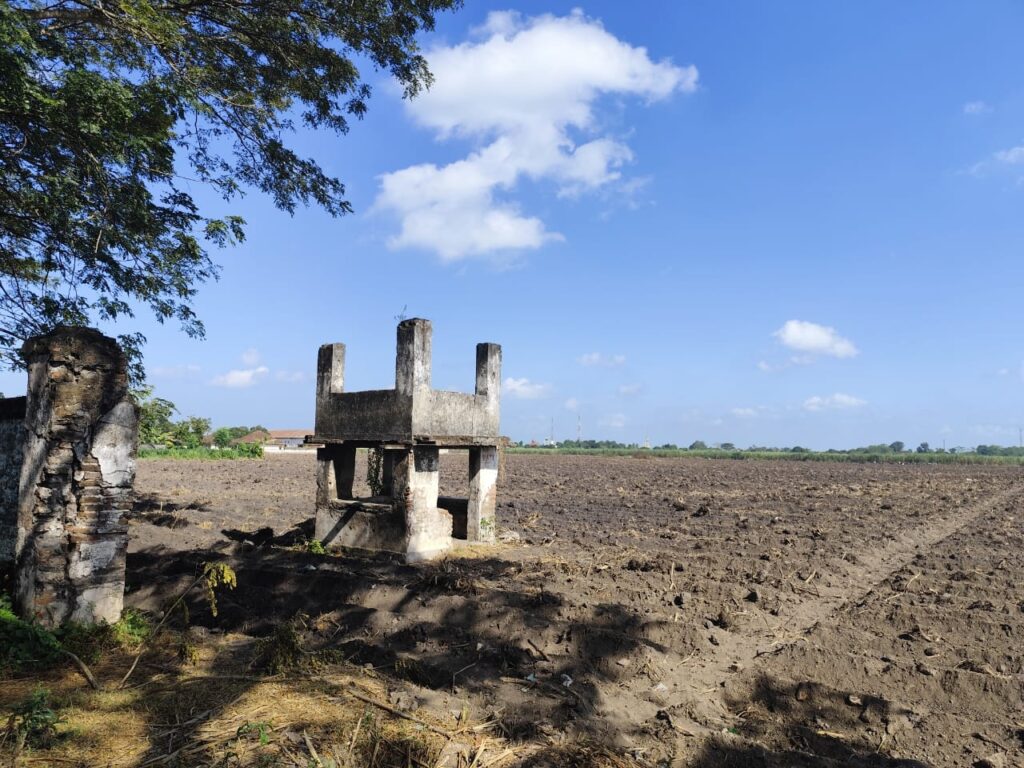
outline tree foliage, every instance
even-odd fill
[[[178,421],[172,421],[172,416],[178,412],[174,402],[153,396],[152,387],[144,387],[134,393],[140,408],[139,431],[139,441],[141,445],[148,445],[184,448],[197,448],[203,444],[203,439],[210,428],[210,419],[192,416]]]
[[[146,305],[160,321],[177,320],[188,335],[201,336],[204,329],[191,304],[198,285],[218,275],[206,249],[242,239],[244,222],[236,215],[204,215],[191,195],[189,184],[207,185],[229,201],[251,187],[269,195],[277,207],[292,213],[298,204],[316,204],[337,217],[352,210],[341,182],[289,148],[285,138],[298,127],[342,133],[366,111],[370,90],[360,73],[356,59],[393,75],[410,98],[430,83],[430,73],[414,39],[420,30],[433,28],[435,14],[458,5],[458,0],[7,0],[0,4],[0,355],[16,365],[19,341],[57,325],[113,322]],[[121,339],[136,349],[142,337],[131,333]]]
[[[256,431],[265,432],[269,435],[269,431],[263,427],[258,425],[251,427],[244,426],[226,427],[221,427],[214,431],[212,437],[213,444],[221,448],[228,447],[235,440]]]

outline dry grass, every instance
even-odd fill
[[[0,687],[0,718],[41,685],[49,689],[63,719],[56,742],[47,750],[27,750],[16,756],[7,745],[0,747],[0,765],[15,768],[73,766],[85,768],[283,767],[318,768],[509,768],[519,766],[555,768],[625,768],[636,764],[593,744],[553,745],[512,743],[495,735],[492,722],[471,723],[465,711],[438,716],[419,710],[410,714],[390,706],[386,682],[368,670],[343,663],[324,663],[268,677],[251,673],[244,664],[230,661],[245,656],[238,648],[250,641],[242,636],[226,636],[198,645],[195,665],[183,666],[174,659],[182,638],[169,634],[159,640],[124,690],[115,688],[131,659],[125,653],[109,654],[92,669],[104,690],[93,691],[71,667],[28,679],[8,679]]]
[[[163,664],[144,664],[125,690],[115,688],[128,662],[126,658],[107,658],[93,670],[105,689],[93,692],[76,672],[65,669],[30,679],[6,680],[0,686],[0,717],[40,686],[48,687],[63,719],[55,745],[44,751],[25,751],[13,764],[19,766],[66,765],[123,767],[177,766],[281,766],[405,768],[412,766],[436,766],[450,739],[445,734],[470,735],[467,751],[473,748],[478,733],[454,718],[431,722],[428,714],[411,720],[388,710],[385,683],[361,669],[341,664],[325,666],[318,675],[290,674],[265,677],[226,667],[216,646],[202,645],[196,666],[178,669],[170,667],[170,641],[155,654]],[[11,766],[14,754],[0,749],[0,764]]]

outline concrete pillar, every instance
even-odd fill
[[[393,450],[383,449],[381,472],[381,482],[384,496],[388,496],[393,498],[397,496],[395,488],[395,468],[396,464],[401,458],[400,452]]]
[[[410,396],[417,392],[429,392],[431,385],[431,363],[432,325],[427,319],[410,319],[400,322],[397,331],[396,384],[395,388],[399,395]]]
[[[91,329],[59,328],[48,334],[28,340],[21,351],[28,367],[29,386],[25,422],[26,434],[19,488],[16,593],[20,614],[51,628],[72,620],[86,624],[118,621],[123,605],[127,532],[124,516],[132,507],[139,410],[128,394],[126,359],[115,341]]]
[[[397,502],[404,511],[407,537],[406,548],[406,559],[410,562],[426,560],[438,555],[451,548],[452,520],[451,515],[438,507],[439,477],[439,459],[438,448],[431,446],[417,446],[404,453],[396,463],[394,476]]]
[[[499,459],[497,446],[487,446],[469,449],[469,495],[467,517],[467,541],[494,543],[496,535],[496,523],[495,512]]]
[[[318,469],[317,476],[317,508],[328,508],[331,500],[342,499],[352,499],[355,474],[356,450],[355,446],[343,445],[327,445],[317,450]]]
[[[324,344],[319,348],[317,366],[316,399],[316,418],[315,433],[320,434],[322,429],[326,429],[330,425],[320,423],[321,414],[328,414],[330,410],[330,396],[334,394],[341,394],[344,390],[345,345],[341,343]]]
[[[476,348],[476,382],[475,393],[499,403],[500,394],[502,354],[500,345],[491,343],[479,343]]]

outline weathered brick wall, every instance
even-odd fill
[[[25,433],[24,424],[26,397],[0,398],[0,570],[5,570],[13,566],[15,555],[15,543],[17,539],[17,518],[20,476],[23,460],[24,437]]]
[[[122,612],[127,532],[124,516],[131,509],[137,442],[138,411],[128,394],[126,359],[115,341],[91,329],[62,328],[28,341],[22,349],[29,374],[25,443],[18,504],[17,595],[20,613],[53,627],[70,620],[88,623],[117,620]]]

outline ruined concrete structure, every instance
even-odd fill
[[[495,532],[495,501],[498,470],[501,349],[497,344],[478,343],[476,353],[476,385],[474,395],[431,389],[431,323],[425,319],[409,319],[398,324],[395,389],[388,390],[344,392],[345,345],[339,343],[321,346],[318,361],[315,434],[307,442],[320,443],[316,512],[316,538],[329,548],[350,547],[398,552],[411,562],[431,558],[451,548],[454,538],[474,542],[494,542]],[[469,498],[439,497],[439,450],[448,448],[469,450]],[[356,450],[360,447],[382,449],[382,495],[371,498],[354,499]]]
[[[117,621],[123,605],[127,528],[123,517],[131,509],[137,444],[138,410],[128,394],[126,359],[115,341],[92,329],[60,328],[26,342],[21,352],[28,367],[28,394],[21,404],[9,401],[0,406],[0,503],[4,504],[0,514],[0,562],[14,563],[16,571],[16,597],[21,614],[55,627],[69,620],[82,622]],[[16,411],[23,413],[19,429]]]

